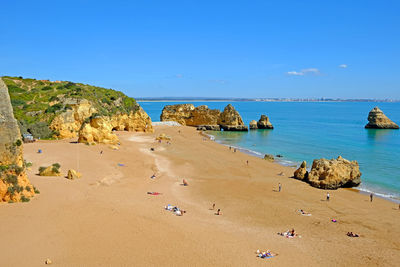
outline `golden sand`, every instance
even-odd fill
[[[88,146],[67,141],[44,141],[25,145],[25,159],[33,163],[32,170],[28,172],[30,181],[42,192],[28,203],[5,204],[0,205],[1,266],[43,266],[48,258],[54,266],[262,266],[269,264],[280,266],[396,266],[400,258],[400,212],[396,204],[376,197],[371,204],[368,196],[349,190],[341,189],[330,192],[330,202],[325,201],[327,191],[314,188],[305,183],[290,178],[294,169],[265,161],[240,152],[235,153],[226,147],[205,139],[194,128],[156,126],[154,134],[118,132],[122,144],[117,151],[105,145]],[[69,180],[62,177],[40,177],[36,175],[38,167],[60,162],[62,171],[65,176],[69,168],[83,173],[80,180]],[[187,211],[183,216],[176,216],[163,208],[168,204],[175,205]],[[269,259],[256,258],[256,249],[273,251],[279,255]],[[155,137],[162,132],[172,137],[171,144],[155,142]],[[292,228],[302,237],[286,238],[276,234]],[[351,238],[345,235],[349,231],[361,234],[360,238]],[[223,215],[215,215],[216,210],[210,210],[214,202]],[[299,213],[300,208],[313,215],[305,217]],[[189,186],[182,186],[182,179],[187,179]],[[161,195],[150,195],[146,192],[161,192]],[[282,183],[282,191],[278,192],[278,183]],[[35,153],[39,148],[43,150],[42,154]],[[154,173],[157,178],[150,178]]]

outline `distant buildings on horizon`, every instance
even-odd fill
[[[204,97],[137,97],[136,100],[139,101],[237,101],[235,102],[243,101],[266,102],[400,102],[400,100],[396,99],[352,99],[330,98],[226,98]]]

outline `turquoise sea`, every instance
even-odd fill
[[[340,155],[350,160],[358,160],[362,174],[362,184],[358,189],[374,192],[378,195],[391,198],[395,200],[400,200],[400,130],[380,130],[364,129],[369,111],[375,106],[379,106],[387,116],[398,124],[400,123],[400,103],[346,102],[139,102],[153,121],[160,121],[160,116],[163,106],[181,103],[192,103],[196,106],[203,105],[222,110],[228,103],[232,104],[240,113],[246,125],[252,120],[258,120],[261,114],[266,114],[274,126],[274,130],[255,130],[247,132],[211,132],[218,142],[242,148],[260,155],[266,154],[283,155],[279,163],[286,165],[298,165],[301,161],[306,160],[309,168],[315,158],[335,158]]]

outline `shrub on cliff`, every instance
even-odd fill
[[[45,80],[25,79],[21,77],[14,77],[4,76],[2,81],[7,85],[14,110],[14,115],[21,127],[22,134],[30,132],[36,138],[47,139],[57,134],[50,130],[49,126],[53,120],[58,114],[70,109],[73,102],[84,99],[88,100],[100,115],[107,116],[114,114],[136,112],[139,107],[135,100],[118,91],[85,84],[66,81],[56,81],[54,82]],[[52,106],[49,105],[52,101]]]

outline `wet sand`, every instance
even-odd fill
[[[331,199],[326,202],[326,191],[313,188],[307,184],[290,178],[295,170],[238,152],[234,153],[227,147],[206,139],[193,128],[157,126],[154,134],[118,132],[121,143],[117,151],[106,145],[89,146],[71,142],[76,140],[42,141],[24,146],[26,160],[34,163],[28,174],[31,181],[42,193],[27,203],[0,204],[0,228],[2,260],[1,266],[43,266],[46,259],[51,259],[54,266],[257,266],[268,264],[280,266],[334,266],[338,265],[359,266],[396,266],[400,257],[400,211],[394,203],[376,197],[371,204],[367,195],[344,189],[330,191]],[[37,168],[59,162],[64,175],[70,167],[83,173],[82,179],[71,181],[62,177],[38,177]],[[163,209],[166,204],[176,205],[188,212],[182,216],[177,216]],[[264,250],[268,249],[280,255],[269,259],[256,258],[256,249]],[[154,139],[160,132],[172,136],[172,144],[157,143]],[[289,239],[276,234],[293,228],[302,236]],[[214,202],[222,211],[222,216],[215,215],[216,210],[210,210]],[[360,234],[359,238],[346,237],[348,230]],[[299,215],[299,208],[309,212],[312,216]],[[157,196],[147,195],[148,191],[162,192]],[[181,185],[183,177],[188,181],[189,186]],[[278,192],[278,183],[282,183],[282,191]],[[42,154],[35,153],[39,148],[43,150]],[[156,179],[150,178],[155,173]]]

